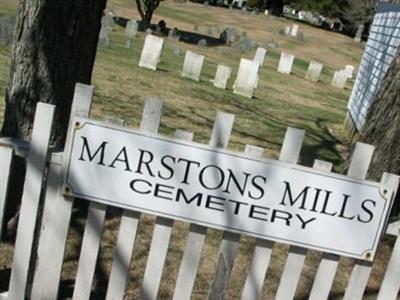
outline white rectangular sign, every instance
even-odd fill
[[[341,175],[327,174],[308,168],[271,160],[257,159],[240,154],[203,145],[175,140],[76,117],[69,156],[65,162],[66,174],[64,190],[66,194],[106,204],[191,222],[215,228],[352,257],[369,260],[373,259],[393,196],[393,190],[373,182],[353,180]]]

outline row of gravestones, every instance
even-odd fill
[[[13,32],[16,20],[15,17],[11,16],[5,16],[0,18],[0,46],[7,46],[13,43]]]
[[[258,85],[260,67],[264,65],[264,61],[267,53],[266,49],[258,47],[253,60],[241,59],[236,79],[233,88],[233,92],[246,97],[251,98]],[[140,67],[156,70],[158,64],[160,60],[164,39],[148,34],[145,39],[139,63]],[[199,81],[204,60],[204,56],[188,50],[185,55],[181,76],[195,81]],[[218,65],[215,77],[213,81],[213,85],[218,88],[225,89],[232,73],[232,69],[228,66]],[[332,85],[343,89],[348,78],[352,77],[353,67],[349,65],[343,70],[336,72],[331,83]],[[281,53],[278,69],[278,72],[285,74],[291,74],[294,59],[294,55],[285,53]],[[307,71],[306,79],[317,82],[322,72],[323,65],[316,62],[311,62]]]
[[[103,16],[101,22],[101,27],[99,35],[99,40],[98,45],[104,47],[109,47],[111,42],[110,33],[112,32],[114,25],[114,20],[113,15],[110,13]],[[127,48],[131,48],[133,43],[134,37],[135,39],[138,29],[138,23],[134,20],[129,20],[126,24],[125,31],[125,35],[127,39],[126,42],[125,47]]]

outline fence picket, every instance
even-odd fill
[[[132,253],[139,223],[141,213],[127,210],[124,210],[122,215],[114,257],[108,285],[106,299],[121,299],[123,298],[129,272],[130,263],[132,258]],[[147,98],[144,107],[141,120],[140,129],[144,131],[156,133],[159,127],[162,111],[163,101],[155,98]]]
[[[343,300],[352,300],[361,299],[367,284],[368,279],[371,271],[372,264],[364,261],[356,260],[356,263],[352,271],[344,296]],[[348,171],[348,176],[358,179],[365,179],[367,175],[368,169],[372,156],[374,150],[374,146],[357,142],[352,156],[350,165]]]
[[[301,274],[306,256],[308,250],[304,248],[291,246],[286,261],[283,273],[282,273],[278,289],[276,296],[276,299],[293,299],[295,294],[298,283],[300,279]],[[319,171],[330,172],[332,168],[332,163],[324,162],[319,160],[315,160],[313,167]]]
[[[400,262],[400,230],[399,221],[394,224],[397,225],[396,228],[392,234],[396,236],[396,241],[394,246],[392,252],[380,289],[376,300],[397,300],[398,294],[400,287],[400,274],[399,270]]]
[[[178,273],[173,299],[176,300],[190,299],[200,261],[201,253],[203,247],[205,236],[208,228],[194,224],[190,224],[189,233],[181,263]],[[226,148],[228,145],[230,135],[233,127],[234,115],[222,112],[218,112],[214,124],[209,144],[214,147]]]
[[[241,235],[225,231],[224,231],[222,240],[219,251],[216,272],[215,272],[213,281],[210,289],[208,299],[220,299],[224,298],[228,288],[232,270],[238,247],[239,247],[240,236]],[[261,157],[263,153],[263,148],[258,147],[250,145],[246,145],[244,153],[254,157]]]
[[[261,239],[256,239],[256,245],[248,274],[246,280],[242,294],[241,299],[259,299],[261,296],[262,288],[266,273],[268,268],[274,242]],[[279,160],[295,164],[299,157],[305,133],[304,130],[288,127],[283,141],[280,153]]]
[[[157,217],[152,239],[143,281],[140,299],[156,299],[166,258],[174,221],[171,219],[161,217]],[[191,141],[193,137],[192,133],[180,130],[175,131],[175,137],[182,140]]]
[[[48,149],[55,106],[39,102],[36,109],[32,134],[30,151],[27,163],[26,175],[21,202],[19,223],[17,230],[17,234],[10,281],[9,295],[9,299],[17,300],[25,298],[32,247],[34,239],[36,220],[43,180],[48,154]]]
[[[66,196],[61,193],[64,175],[63,177],[62,161],[63,155],[59,153],[53,154],[49,168],[48,183],[44,202],[43,213],[43,217],[38,246],[38,256],[32,289],[31,297],[33,300],[48,299],[56,299],[57,297],[66,241],[68,233],[73,203],[74,198]],[[74,116],[79,116],[86,117],[89,115],[94,87],[87,85],[76,83],[68,130],[68,134],[72,129],[71,124]],[[70,136],[67,134],[65,154],[68,152],[68,148]]]
[[[2,239],[3,218],[5,212],[7,196],[8,182],[13,155],[13,150],[11,147],[5,146],[0,145],[0,242]]]

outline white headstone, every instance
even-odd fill
[[[113,16],[111,14],[107,14],[103,16],[101,20],[101,28],[99,34],[99,39],[98,43],[100,46],[109,47],[111,41],[109,35],[112,32],[114,24]]]
[[[285,53],[281,53],[280,61],[279,64],[278,68],[278,72],[285,74],[290,74],[294,60],[294,55]]]
[[[186,51],[182,73],[182,77],[184,77],[197,81],[199,81],[202,67],[204,59],[204,56],[193,52],[188,50],[189,51]]]
[[[130,20],[129,22],[128,20],[125,30],[125,34],[127,38],[126,44],[125,47],[127,48],[131,48],[133,40],[135,37],[137,33],[138,28],[138,24],[136,21],[132,20]]]
[[[265,58],[265,56],[267,52],[268,51],[264,48],[258,47],[260,48],[257,48],[253,61],[257,62],[260,66],[263,66]]]
[[[319,79],[323,66],[321,63],[316,62],[312,61],[313,62],[310,62],[307,73],[305,78],[311,81],[317,82]]]
[[[128,39],[132,39],[136,37],[137,32],[138,28],[138,23],[136,21],[132,20],[130,20],[129,22],[128,20],[125,30],[125,34]]]
[[[361,26],[360,24],[357,30],[356,34],[354,38],[354,41],[360,43],[362,38],[362,35],[364,31],[364,25],[362,24]]]
[[[150,34],[146,36],[139,63],[139,66],[145,68],[156,70],[158,62],[159,62],[163,45],[163,39]]]
[[[351,78],[353,77],[354,67],[355,66],[350,65],[346,65],[344,70],[346,74],[349,77],[347,78]]]
[[[292,27],[291,32],[291,36],[296,37],[298,32],[299,26],[298,24],[293,24]]]
[[[290,26],[286,26],[285,28],[285,32],[284,30],[285,35],[290,35],[291,31],[291,27]]]
[[[348,78],[346,72],[343,70],[339,70],[341,71],[335,71],[331,84],[331,85],[341,89],[343,89],[345,86]]]
[[[218,65],[213,85],[218,88],[225,89],[228,81],[231,75],[232,69],[229,67],[222,65]]]
[[[253,92],[257,84],[259,64],[256,62],[246,59],[242,58],[240,62],[239,68],[234,86],[234,93],[250,98],[252,98]]]
[[[269,11],[267,10],[265,10],[264,14],[267,15],[269,15]]]

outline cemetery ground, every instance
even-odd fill
[[[250,48],[240,51],[233,46],[203,47],[184,43],[165,37],[164,46],[157,72],[140,68],[138,64],[145,35],[142,31],[134,40],[132,49],[125,49],[124,29],[116,25],[111,35],[111,45],[106,48],[99,47],[93,75],[95,90],[92,117],[102,119],[109,117],[123,119],[128,127],[139,127],[145,97],[157,97],[164,101],[160,130],[160,134],[172,136],[175,129],[193,130],[195,142],[208,143],[216,112],[221,111],[235,114],[235,121],[229,146],[230,150],[243,151],[245,143],[265,148],[265,157],[277,158],[287,126],[306,130],[306,136],[299,163],[310,166],[315,158],[333,162],[335,172],[341,172],[345,169],[344,162],[349,152],[349,146],[341,131],[353,82],[349,81],[343,90],[330,85],[333,73],[348,64],[358,66],[363,50],[361,46],[348,37],[299,24],[304,40],[282,35],[280,31],[293,22],[285,19],[190,3],[179,3],[163,1],[154,15],[153,24],[163,19],[170,28],[176,27],[186,31],[194,31],[195,25],[201,34],[207,34],[208,27],[214,27],[222,31],[225,27],[234,26],[239,34],[245,31],[248,37],[267,49],[266,63],[261,68],[259,84],[251,100],[232,93],[232,87],[241,57],[252,59],[257,48]],[[138,296],[155,219],[148,216],[142,219],[134,250],[129,283],[126,295],[128,299]],[[174,228],[162,281],[159,298],[166,299],[171,297],[185,242],[188,224],[177,223]],[[108,211],[109,216],[104,232],[96,281],[95,296],[101,296],[105,289],[119,224],[119,210]],[[76,270],[80,246],[80,237],[84,227],[84,211],[78,208],[72,220],[73,224],[68,242],[63,270],[62,296],[69,296]],[[222,232],[210,230],[203,251],[201,264],[193,295],[193,299],[204,299],[211,281]],[[241,243],[233,272],[228,299],[239,299],[254,244],[254,239],[245,238],[246,243]],[[285,260],[288,247],[276,244],[266,278],[263,297],[269,300],[276,290]],[[181,72],[185,50],[191,50],[206,57],[199,83],[182,77]],[[313,251],[307,258],[304,277],[300,283],[296,295],[297,300],[307,297],[321,254]],[[374,267],[368,286],[367,292],[372,298],[379,284],[392,241],[386,240],[379,250],[376,259],[381,262]],[[0,114],[2,119],[4,111],[4,96],[9,74],[10,48],[0,46]],[[138,16],[132,0],[110,0],[108,6],[116,15],[138,20]],[[218,63],[232,67],[233,72],[226,91],[211,86]],[[342,259],[334,284],[334,298],[342,297],[347,279],[344,270],[349,270],[354,260]],[[276,71],[281,51],[296,55],[292,75],[281,74]],[[313,60],[323,63],[324,67],[320,81],[316,83],[305,79],[308,63]],[[12,244],[1,244],[0,265],[10,267],[12,256]],[[0,15],[16,14],[14,0],[1,0]],[[219,33],[215,32],[213,37],[218,37]]]

